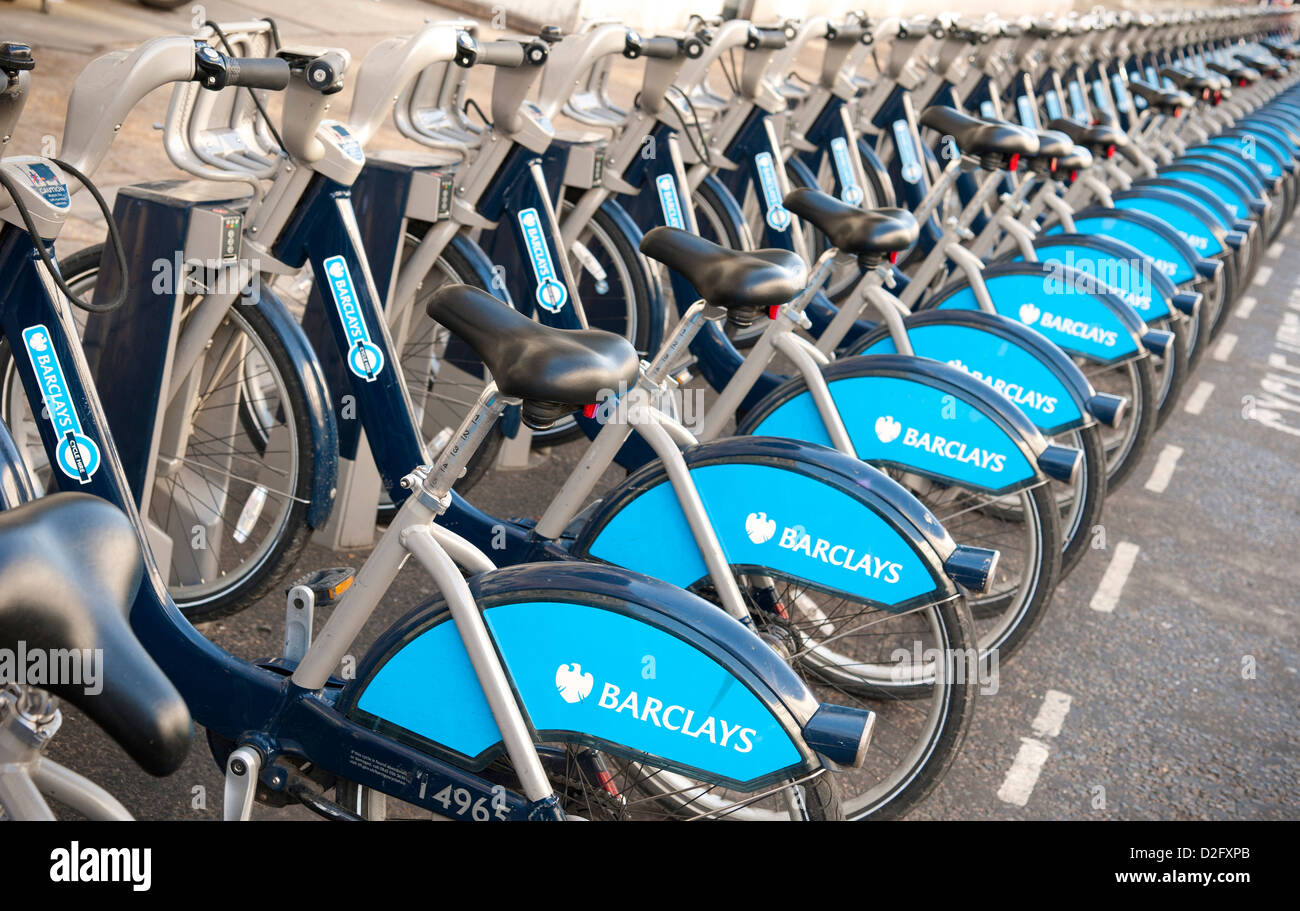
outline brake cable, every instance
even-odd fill
[[[697,132],[699,137],[698,144],[696,138],[690,131],[690,127],[680,109],[674,104],[670,104],[681,125],[683,134],[687,139],[698,158],[703,162],[711,165],[712,161],[707,142],[698,113],[687,92],[673,83],[669,88],[676,91],[691,114]]]
[[[60,159],[49,159],[61,168],[79,180],[83,186],[90,191],[106,220],[110,239],[121,277],[121,286],[116,296],[106,303],[93,303],[82,300],[75,295],[65,282],[57,266],[51,258],[46,248],[46,244],[36,228],[16,186],[9,176],[0,169],[0,183],[9,194],[41,259],[58,287],[72,304],[85,311],[92,313],[105,313],[115,310],[125,302],[128,288],[127,274],[128,263],[113,215],[102,195],[86,175]]]
[[[288,153],[283,141],[253,88],[245,88],[283,155],[288,158]],[[224,32],[217,23],[209,19],[204,21],[203,25],[212,29],[228,57],[238,59]],[[274,22],[268,18],[266,20],[270,25],[274,42],[278,51],[279,48],[279,36]]]

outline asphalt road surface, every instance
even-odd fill
[[[1001,670],[996,693],[983,696],[963,751],[945,780],[913,817],[937,819],[1258,819],[1300,817],[1300,566],[1296,543],[1300,512],[1300,235],[1291,225],[1230,317],[1224,334],[1188,383],[1180,409],[1157,435],[1141,468],[1108,502],[1096,549],[1058,589],[1051,611],[1024,650]],[[37,95],[13,148],[59,127],[69,81],[96,51],[167,30],[186,31],[185,13],[157,14],[124,2],[60,4],[61,22],[40,17],[31,0],[0,8],[0,37],[32,40],[46,65],[35,74]],[[222,778],[199,729],[185,767],[167,779],[155,779],[135,768],[118,747],[70,708],[49,755],[98,781],[141,818],[214,819],[220,817]],[[580,450],[574,443],[558,449],[529,474],[493,472],[471,498],[492,513],[536,516]],[[235,617],[204,627],[204,634],[240,657],[259,658],[279,653],[284,607],[278,595]],[[118,138],[133,150],[118,174],[119,183],[155,177],[161,153],[143,118],[159,119],[163,96]],[[408,29],[436,8],[411,0],[374,5],[369,31],[338,37],[362,51],[380,35]],[[368,626],[356,654],[381,630],[432,593],[420,574],[407,568]],[[282,29],[321,38],[316,22],[342,21],[317,12],[311,20],[293,11],[304,4],[212,2],[208,14],[226,19],[285,5]],[[302,559],[302,569],[362,561],[364,554],[337,554],[312,545]],[[304,810],[257,807],[257,817],[313,817]],[[98,239],[90,223],[81,229],[87,243]]]

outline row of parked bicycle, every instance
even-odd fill
[[[646,38],[613,21],[521,40],[482,41],[473,21],[438,22],[380,43],[355,67],[346,51],[283,45],[271,19],[205,26],[94,60],[74,83],[59,159],[9,154],[0,162],[3,383],[0,387],[0,645],[104,651],[102,693],[59,680],[12,682],[1,698],[0,806],[18,818],[49,816],[42,792],[95,818],[127,815],[106,791],[42,756],[60,717],[53,694],[72,700],[155,775],[180,765],[197,719],[226,781],[225,816],[247,819],[254,801],[299,802],[331,819],[383,818],[398,805],[450,818],[882,818],[902,816],[934,789],[962,745],[979,692],[1043,619],[1057,585],[1087,553],[1106,500],[1129,476],[1296,203],[1300,119],[1292,25],[1286,10],[1266,8],[1149,16],[1103,13],[1041,21],[812,19],[770,27],[693,17],[682,33]],[[190,624],[237,613],[284,585],[310,535],[340,548],[375,544],[361,568],[316,571],[289,584],[284,654],[254,664],[225,653]],[[199,180],[123,187],[111,211],[90,181],[129,112],[155,87],[175,86],[162,133],[169,159]],[[472,505],[474,484],[496,463],[527,486],[528,449],[591,440],[537,521],[492,515]],[[411,555],[441,594],[382,633],[346,678],[339,665]],[[27,46],[0,44],[0,135],[13,136],[36,62]],[[109,242],[56,258],[53,242],[80,188],[104,208]],[[629,107],[609,97],[619,59],[644,59],[641,87]],[[466,89],[471,72],[494,66],[485,108]],[[407,149],[372,147],[390,112]],[[612,466],[630,474],[594,498]],[[269,93],[284,90],[278,122],[267,115]],[[591,131],[557,129],[560,115]]]

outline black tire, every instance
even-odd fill
[[[1063,581],[1091,548],[1092,530],[1100,524],[1107,492],[1105,462],[1105,452],[1099,427],[1095,424],[1057,436],[1056,442],[1078,448],[1084,453],[1080,468],[1081,478],[1078,486],[1082,493],[1082,504],[1076,512],[1068,501],[1063,503],[1058,489],[1057,501],[1061,509],[1059,514],[1063,542],[1061,568],[1058,579]]]
[[[1189,332],[1186,320],[1163,319],[1151,324],[1151,328],[1172,331],[1174,339],[1165,357],[1160,369],[1156,370],[1154,365],[1158,401],[1157,420],[1158,430],[1176,410],[1187,381],[1190,370],[1188,345],[1189,341]]]
[[[1037,567],[1025,567],[1018,586],[1004,592],[970,596],[969,601],[982,654],[997,651],[999,664],[1008,661],[1025,642],[1046,614],[1060,578],[1064,545],[1060,528],[1059,509],[1051,481],[1020,493],[1020,522],[1029,524],[1037,539],[1035,546],[1040,557]],[[919,497],[958,542],[980,546],[997,547],[996,541],[972,540],[962,534],[960,525],[951,527],[926,497]],[[986,517],[997,515],[1003,498],[984,511]],[[1007,561],[1005,556],[999,564],[999,574]],[[1027,593],[1022,590],[1027,585],[1031,587]]]
[[[1084,363],[1080,366],[1098,391],[1110,392],[1126,396],[1129,400],[1125,415],[1121,422],[1124,434],[1117,439],[1117,434],[1108,427],[1101,430],[1107,453],[1107,494],[1113,493],[1128,479],[1142,458],[1149,444],[1158,420],[1154,371],[1149,355],[1111,366],[1100,366]]]
[[[851,820],[886,820],[903,818],[926,798],[943,779],[959,752],[970,726],[980,685],[977,680],[965,679],[959,682],[953,677],[940,684],[931,683],[929,687],[942,686],[944,719],[928,746],[928,752],[915,763],[913,774],[892,789],[865,799],[852,794],[852,771],[840,772],[840,787],[845,796],[843,800],[845,817]],[[966,604],[959,599],[928,609],[948,635],[950,654],[968,656],[976,647],[975,623]]]
[[[151,8],[163,10],[174,10],[186,4],[190,0],[140,0],[141,4]]]
[[[310,455],[312,433],[305,394],[292,360],[269,320],[255,307],[236,304],[225,320],[250,335],[269,357],[274,374],[283,391],[283,401],[278,403],[277,416],[283,416],[285,426],[292,426],[298,450],[295,477],[285,488],[287,507],[269,546],[231,583],[191,597],[175,585],[169,586],[176,605],[192,623],[204,622],[230,616],[254,604],[281,585],[293,570],[312,533],[306,517],[314,485],[316,467]],[[69,286],[92,282],[101,262],[102,244],[78,251],[60,261],[60,270]],[[6,420],[12,420],[17,403],[11,402],[11,354],[7,341],[0,343],[0,363],[5,377],[0,411]],[[264,448],[266,442],[250,432],[249,400],[241,395],[237,408],[241,429],[255,449]],[[150,514],[158,522],[159,496],[151,499]],[[221,578],[231,578],[224,569]]]

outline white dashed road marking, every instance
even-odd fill
[[[1207,381],[1200,381],[1196,387],[1188,397],[1185,406],[1185,411],[1190,414],[1197,415],[1201,414],[1210,396],[1215,388],[1214,384]]]
[[[1242,298],[1238,307],[1235,313],[1236,316],[1245,319],[1249,318],[1257,304],[1257,299],[1252,296],[1247,296]]]
[[[1234,334],[1225,332],[1211,354],[1214,360],[1222,362],[1226,361],[1231,354],[1239,338]]]
[[[1255,278],[1252,284],[1261,287],[1267,285],[1273,274],[1273,268],[1268,266],[1261,266],[1258,270]]]
[[[1027,804],[1050,753],[1049,747],[1043,741],[1047,738],[1058,736],[1072,702],[1072,696],[1057,690],[1048,690],[1039,711],[1032,724],[1035,737],[1022,737],[1018,752],[997,793],[997,797],[1004,802],[1023,808]]]
[[[1116,547],[1114,555],[1090,603],[1092,610],[1109,613],[1115,609],[1120,595],[1134,564],[1140,549],[1137,545],[1130,542],[1120,542]]]
[[[1034,734],[1039,737],[1054,737],[1059,735],[1063,723],[1072,703],[1072,698],[1069,694],[1056,690],[1048,690],[1038,713],[1032,723]]]
[[[1279,258],[1284,248],[1284,244],[1280,241],[1273,244],[1269,249],[1267,253],[1268,257],[1276,259]]]
[[[1027,737],[1021,739],[1021,745],[1011,767],[997,793],[997,797],[1004,802],[1023,807],[1027,804],[1049,754],[1047,746],[1040,741]]]
[[[1159,455],[1154,470],[1144,487],[1148,492],[1163,493],[1167,488],[1179,459],[1183,453],[1183,449],[1173,445],[1166,445]]]

